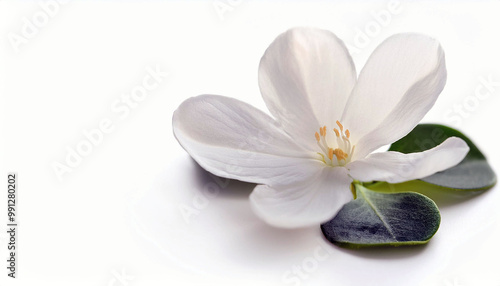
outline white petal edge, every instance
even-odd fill
[[[265,52],[260,62],[258,75],[260,89],[264,100],[271,113],[289,134],[297,140],[302,145],[316,150],[316,142],[313,135],[322,126],[334,127],[335,121],[340,119],[349,95],[356,82],[356,71],[351,57],[342,41],[329,31],[311,28],[293,28],[278,36],[271,44]]]
[[[318,225],[332,219],[345,203],[349,202],[353,197],[350,187],[352,180],[348,175],[346,169],[342,167],[327,167],[318,172],[301,183],[285,186],[272,187],[264,185],[260,185],[256,187],[250,196],[250,200],[252,208],[257,215],[269,224],[277,227],[288,228],[297,228]]]
[[[249,182],[264,184],[287,184],[291,182],[300,181],[303,177],[315,172],[323,163],[313,160],[313,156],[296,144],[278,125],[272,118],[255,108],[243,102],[227,97],[212,95],[202,95],[185,100],[174,113],[172,121],[174,134],[181,145],[202,168],[218,176]]]
[[[446,79],[446,70],[444,53],[438,41],[425,35],[407,33],[394,35],[380,44],[370,57],[362,70],[344,111],[341,122],[350,130],[352,141],[356,146],[355,159],[362,158],[380,147],[398,140],[410,132],[421,120],[434,104],[445,85]]]
[[[371,154],[365,158],[351,163],[347,165],[350,174],[353,178],[362,182],[377,181],[385,181],[391,183],[398,183],[426,177],[438,172],[443,171],[456,165],[462,161],[469,151],[469,147],[465,141],[456,137],[450,137],[439,145],[431,149],[421,152],[405,154],[398,152],[391,151]]]

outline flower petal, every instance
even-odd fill
[[[173,128],[174,134],[181,145],[204,169],[216,175],[223,177],[262,184],[276,184],[294,182],[300,179],[322,163],[312,159],[313,155],[299,147],[278,125],[271,117],[247,104],[237,100],[226,97],[211,95],[202,95],[184,101],[174,113],[173,118]]]
[[[262,185],[257,186],[250,196],[251,205],[255,213],[269,224],[280,227],[293,228],[315,225],[318,225],[332,218],[340,209],[344,204],[352,200],[353,196],[349,186],[352,180],[348,175],[346,169],[342,167],[336,167],[334,168],[326,167],[312,175],[306,180],[300,183],[274,187]]]
[[[356,71],[351,58],[343,42],[332,33],[324,30],[309,28],[294,28],[278,36],[266,51],[261,60],[259,68],[259,85],[264,100],[271,113],[291,136],[304,146],[316,149],[316,142],[313,134],[322,126],[334,127],[336,120],[340,119],[348,97],[356,81]]]
[[[391,183],[396,183],[423,178],[452,167],[461,162],[468,153],[469,148],[465,141],[457,137],[450,137],[439,145],[431,149],[421,152],[405,154],[392,151],[371,154],[365,158],[351,163],[347,165],[350,175],[355,179],[363,182],[374,181],[385,181]]]
[[[350,131],[353,143],[357,145],[354,159],[361,158],[380,147],[393,142],[403,137],[415,127],[433,105],[444,86],[446,81],[446,71],[444,53],[439,43],[435,40],[426,36],[417,34],[398,34],[387,39],[374,51],[361,72],[357,83],[350,96],[342,117],[342,122]]]

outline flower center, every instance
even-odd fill
[[[317,132],[315,133],[315,137],[318,144],[322,152],[317,153],[322,157],[319,159],[329,166],[342,166],[350,162],[355,149],[355,145],[351,146],[350,139],[350,133],[348,129],[344,130],[343,126],[337,119],[336,123],[340,129],[334,128],[333,131],[335,132],[336,140],[336,145],[329,145],[326,138],[327,132],[327,127],[325,126],[319,128],[319,133]],[[331,146],[336,146],[336,148],[330,147]]]

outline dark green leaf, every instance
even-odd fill
[[[412,192],[390,194],[374,192],[356,183],[356,199],[346,204],[332,220],[321,225],[321,229],[325,237],[331,242],[343,246],[355,248],[361,247],[391,245],[395,246],[404,245],[414,245],[427,243],[439,228],[440,220],[439,210],[433,201],[423,195]]]
[[[430,184],[453,189],[466,190],[482,190],[492,187],[496,182],[496,175],[488,163],[485,157],[469,138],[460,132],[456,130],[446,126],[434,124],[420,124],[406,136],[391,145],[389,150],[407,153],[419,152],[430,149],[440,144],[450,137],[458,137],[464,140],[470,148],[469,152],[462,162],[452,168],[421,179],[421,180]]]

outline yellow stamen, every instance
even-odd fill
[[[340,137],[340,133],[339,133],[338,129],[334,128],[334,131],[337,137]]]
[[[326,164],[328,164],[326,162],[323,154],[318,152],[317,155],[318,153],[321,157],[322,162]]]
[[[339,148],[338,148],[334,150],[330,148],[329,154],[331,153],[333,158],[333,154],[335,154],[338,160],[345,160],[347,158],[348,154],[344,152],[344,151]]]
[[[337,120],[336,122],[339,127],[341,132],[343,131],[343,125]]]
[[[350,135],[350,131],[347,129],[344,130],[344,126],[338,121],[335,121],[339,128],[332,128],[337,138],[335,139],[336,143],[335,145],[330,145],[326,136],[327,134],[327,126],[323,126],[319,128],[319,132],[315,132],[315,138],[318,144],[318,146],[322,152],[317,152],[321,156],[317,158],[328,166],[335,167],[340,166],[344,166],[349,163],[352,159],[352,155],[354,152],[355,146],[351,144],[349,139]]]

